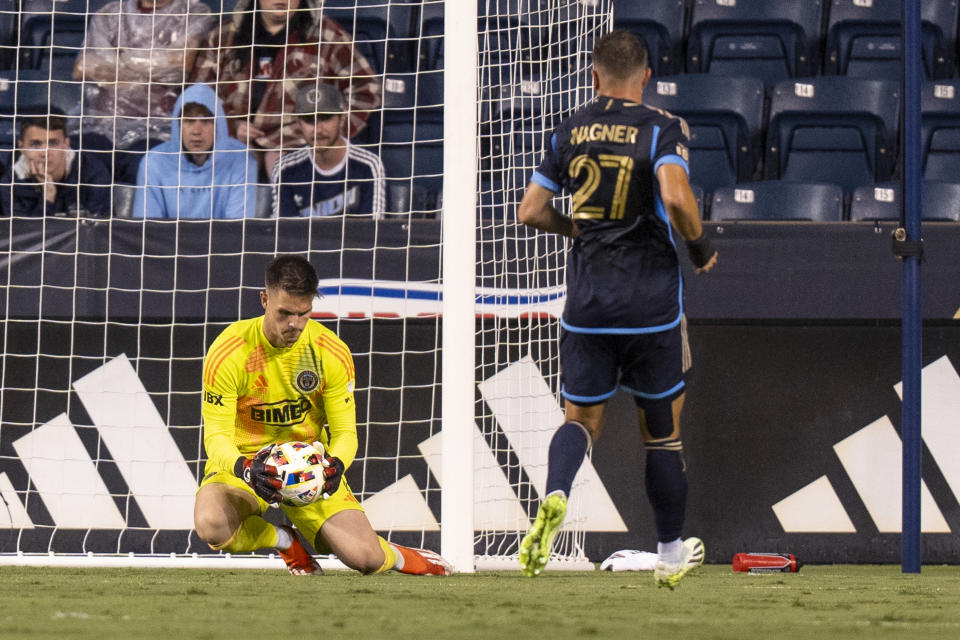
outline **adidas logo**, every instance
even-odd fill
[[[533,360],[528,355],[479,384],[480,394],[493,414],[530,481],[541,496],[545,495],[548,447],[556,426],[563,422],[563,411]],[[508,531],[525,530],[531,521],[479,427],[474,427],[475,474],[474,527],[478,530]],[[375,530],[439,530],[439,523],[435,520],[422,492],[410,474],[362,502]],[[587,458],[580,468],[572,486],[565,527],[569,530],[626,532],[627,528],[591,461]],[[441,452],[442,432],[417,445],[431,471],[442,486]]]
[[[122,354],[74,382],[72,386],[100,435],[150,529],[188,530],[193,528],[193,506],[197,483],[193,470],[199,461],[187,462],[128,358]],[[125,529],[127,522],[66,413],[61,414],[12,443],[54,525],[66,529]],[[562,422],[563,412],[532,359],[527,357],[509,366],[480,384],[480,391],[530,481],[541,496],[545,492],[548,445],[555,427]],[[475,528],[500,531],[526,529],[531,521],[480,429],[475,426]],[[364,500],[364,507],[375,530],[439,530],[439,524],[412,475],[407,475]],[[585,461],[576,477],[570,497],[567,528],[588,531],[627,531],[626,526],[590,460]],[[0,493],[9,507],[9,519],[0,520],[0,528],[34,528],[33,524],[7,474],[0,472]],[[428,468],[442,484],[440,455],[442,432],[418,444]]]
[[[889,417],[884,416],[835,444],[833,449],[880,533],[900,533],[902,521],[902,443]],[[945,355],[922,369],[922,436],[939,469],[956,498],[960,501],[960,459],[954,453],[960,449],[960,431],[958,421],[960,414],[960,376]],[[855,533],[856,529],[827,476],[822,476],[771,507],[786,533]],[[950,528],[925,483],[921,487],[921,530],[925,533],[951,533]],[[902,382],[894,386],[902,399]]]

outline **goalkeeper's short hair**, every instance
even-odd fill
[[[319,280],[316,271],[309,261],[300,256],[292,255],[282,255],[276,257],[267,267],[265,273],[265,284],[267,289],[279,289],[291,294],[304,295],[311,294],[316,296]]]

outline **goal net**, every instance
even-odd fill
[[[562,416],[558,391],[558,319],[563,297],[564,241],[528,230],[514,220],[516,206],[553,126],[592,97],[588,58],[594,39],[611,27],[611,0],[479,0],[477,27],[478,59],[472,69],[445,66],[444,22],[458,3],[435,0],[300,0],[301,11],[335,22],[347,46],[307,78],[288,68],[264,68],[260,93],[295,82],[336,82],[350,106],[349,142],[363,160],[376,155],[381,164],[361,175],[330,179],[340,190],[301,193],[293,213],[276,207],[283,186],[302,186],[302,179],[269,170],[270,151],[296,154],[297,129],[284,119],[277,137],[258,140],[257,172],[214,183],[254,195],[223,216],[209,194],[202,215],[154,217],[148,208],[136,214],[138,166],[172,131],[174,98],[193,83],[192,58],[215,50],[201,37],[258,14],[246,0],[161,1],[187,38],[141,41],[140,60],[150,60],[146,76],[117,74],[112,83],[78,75],[77,57],[110,48],[110,40],[93,42],[92,29],[107,24],[122,41],[127,0],[24,0],[0,9],[0,186],[4,194],[0,219],[0,561],[43,562],[75,557],[134,563],[156,558],[221,560],[193,532],[193,500],[206,463],[202,440],[200,381],[205,350],[228,323],[261,313],[258,297],[265,266],[277,252],[308,256],[322,278],[313,316],[339,333],[355,354],[360,451],[347,476],[377,532],[401,544],[440,549],[441,511],[441,390],[447,375],[470,375],[475,392],[473,542],[478,568],[514,568],[517,546],[544,493],[547,445]],[[443,225],[473,223],[476,229],[476,282],[476,303],[474,372],[440,370],[441,320]],[[476,203],[443,200],[443,172],[475,169],[445,160],[443,79],[452,73],[477,75],[477,101]],[[609,500],[588,460],[574,485],[567,523],[557,546],[556,563],[585,567],[584,532],[623,526],[610,520]],[[80,126],[97,111],[96,94],[127,84],[150,96],[173,90],[162,111],[112,121],[110,131]],[[25,118],[65,113],[69,150],[55,139],[30,149],[24,134]],[[227,116],[257,122],[253,113],[236,117],[219,59],[209,83],[223,102]],[[175,174],[164,187],[175,207],[199,188]],[[372,191],[369,207],[331,216],[317,215],[361,200],[353,188]],[[131,145],[120,129],[145,125],[158,139]],[[154,64],[175,58],[181,75],[163,78]],[[106,183],[84,169],[89,157],[105,166]],[[373,102],[364,102],[361,88],[375,85]],[[51,186],[61,199],[45,203]],[[271,510],[267,518],[279,522],[283,513]]]

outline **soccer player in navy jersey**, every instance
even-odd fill
[[[346,214],[364,214],[381,217],[385,209],[385,174],[382,162],[376,154],[349,143],[344,135],[348,117],[344,100],[339,90],[333,85],[308,83],[297,92],[295,107],[298,127],[303,138],[308,141],[307,145],[281,157],[273,170],[273,217],[298,216],[334,216]]]
[[[646,453],[646,487],[658,534],[658,558],[654,574],[657,584],[673,589],[684,575],[704,561],[703,543],[697,538],[682,539],[687,487],[679,424],[690,360],[683,307],[683,293],[676,234],[683,240],[698,274],[711,270],[718,259],[703,231],[695,198],[688,182],[687,124],[680,118],[642,104],[643,91],[651,76],[644,44],[628,31],[616,30],[600,38],[593,49],[593,80],[597,98],[559,125],[547,141],[542,163],[533,175],[518,209],[518,220],[534,228],[573,238],[566,269],[567,296],[561,323],[561,390],[565,400],[565,422],[556,431],[550,443],[546,494],[533,525],[520,544],[519,557],[522,571],[529,576],[538,575],[549,559],[551,545],[564,520],[570,487],[586,453],[603,429],[606,402],[620,387],[634,396]],[[562,190],[572,193],[572,218],[561,214],[550,202]]]

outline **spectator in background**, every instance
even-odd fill
[[[352,37],[338,23],[322,14],[321,0],[240,0],[235,8],[233,20],[226,23],[205,42],[195,64],[193,78],[195,82],[216,83],[235,137],[250,147],[262,151],[258,155],[263,178],[269,177],[281,152],[306,144],[290,112],[296,99],[296,78],[336,84],[348,97],[350,138],[365,127],[369,112],[380,105],[381,88],[371,63],[352,45]]]
[[[106,5],[90,19],[83,48],[77,58],[73,74],[75,80],[84,80],[85,98],[82,104],[81,148],[105,151],[126,150],[130,153],[115,153],[114,174],[118,182],[133,183],[142,152],[156,142],[166,139],[169,129],[169,115],[196,58],[196,46],[202,36],[215,29],[217,19],[208,6],[198,0],[119,0]]]
[[[343,96],[334,85],[308,83],[300,88],[296,94],[295,109],[297,124],[301,137],[309,142],[306,146],[283,156],[275,166],[273,176],[274,193],[273,202],[274,216],[329,216],[345,214],[372,214],[376,217],[382,216],[385,208],[385,187],[384,168],[379,157],[368,151],[350,144],[343,135],[347,121]]]
[[[256,163],[244,144],[229,136],[223,108],[213,89],[203,84],[188,87],[178,99],[172,113],[170,140],[149,150],[140,163],[133,212],[134,217],[177,219],[214,219],[252,217],[256,214]]]
[[[56,216],[67,217],[86,216],[109,217],[111,203],[110,190],[111,178],[106,168],[93,156],[72,150],[66,131],[67,125],[65,114],[55,109],[42,108],[19,117],[18,159],[4,173],[0,186],[0,216]]]

